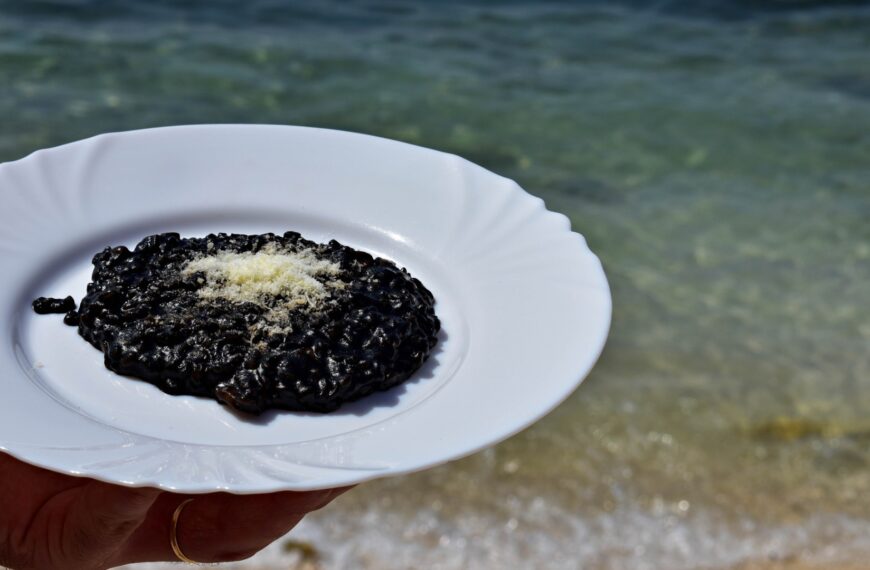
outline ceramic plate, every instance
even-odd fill
[[[517,184],[455,156],[381,138],[324,129],[253,125],[200,125],[107,134],[36,153],[0,167],[0,406],[0,447],[20,459],[53,470],[133,486],[147,485],[188,493],[222,490],[246,493],[325,488],[418,470],[467,455],[504,439],[533,423],[565,399],[587,374],[605,344],[612,304],[602,266],[563,215],[547,211],[542,201],[524,192]],[[423,368],[405,384],[323,415],[272,411],[258,418],[242,417],[211,400],[167,395],[148,383],[116,375],[103,367],[102,356],[56,315],[37,316],[29,306],[35,296],[84,296],[93,254],[109,245],[133,245],[152,232],[175,231],[189,237],[213,232],[280,233],[292,229],[317,242],[332,239],[395,261],[420,279],[434,293],[443,328],[436,349]]]

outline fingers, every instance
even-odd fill
[[[140,560],[176,560],[169,543],[171,515],[178,505],[188,498],[195,499],[183,509],[177,525],[177,536],[179,545],[186,556],[200,562],[222,562],[238,560],[249,557],[289,531],[308,513],[323,507],[349,488],[307,492],[287,492],[259,495],[236,495],[225,493],[202,495],[181,495],[166,493],[155,503],[148,515],[148,522],[138,531],[133,541]]]
[[[195,500],[189,504],[177,529],[179,543],[183,551],[188,557],[201,562],[224,562],[241,560],[251,556],[295,527],[318,500],[313,497],[296,497],[291,502],[291,509],[282,508],[282,501],[276,499],[272,504],[259,497],[249,502],[239,501],[237,497],[213,497],[199,502]],[[300,504],[300,499],[304,500],[304,506]]]
[[[336,493],[331,490],[299,493],[291,492],[245,496],[221,493],[195,499],[187,508],[178,528],[179,543],[186,554],[195,560],[206,562],[233,561],[249,557],[289,531],[299,523],[305,514],[325,506]]]
[[[83,487],[70,504],[68,513],[63,525],[62,543],[59,545],[68,561],[80,561],[82,567],[98,567],[117,557],[130,537],[143,522],[148,512],[160,494],[159,490],[151,488],[140,488],[132,489],[94,481]]]
[[[236,508],[254,513],[263,510],[272,512],[279,511],[287,513],[298,513],[305,514],[323,508],[350,488],[346,488],[328,489],[304,492],[295,492],[289,491],[258,495],[240,495],[222,494],[212,495],[213,498],[229,507]]]

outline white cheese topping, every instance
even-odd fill
[[[198,290],[198,295],[205,299],[218,298],[240,303],[248,302],[275,309],[280,307],[316,310],[330,294],[329,289],[340,287],[344,284],[335,278],[340,272],[339,264],[318,258],[309,250],[294,252],[279,250],[271,243],[261,251],[241,253],[222,251],[191,260],[181,269],[184,275],[202,272],[205,276],[205,286]],[[275,303],[279,297],[281,302]]]

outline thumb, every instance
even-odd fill
[[[148,511],[161,492],[157,489],[149,488],[129,488],[93,481],[84,487],[70,506],[67,519],[64,529],[62,550],[72,567],[89,568],[102,568],[121,554],[132,533],[137,529],[145,518]]]

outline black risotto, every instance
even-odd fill
[[[64,322],[77,327],[80,335],[104,353],[106,367],[116,372],[144,379],[170,394],[186,394],[211,397],[235,409],[256,415],[270,408],[328,413],[346,403],[402,383],[421,367],[435,345],[440,323],[433,309],[434,297],[417,279],[395,264],[333,241],[320,245],[291,232],[281,235],[212,234],[202,238],[181,238],[176,232],[147,236],[132,251],[123,246],[107,248],[95,256],[92,280],[77,310],[71,300],[35,300],[36,312],[67,310]]]

